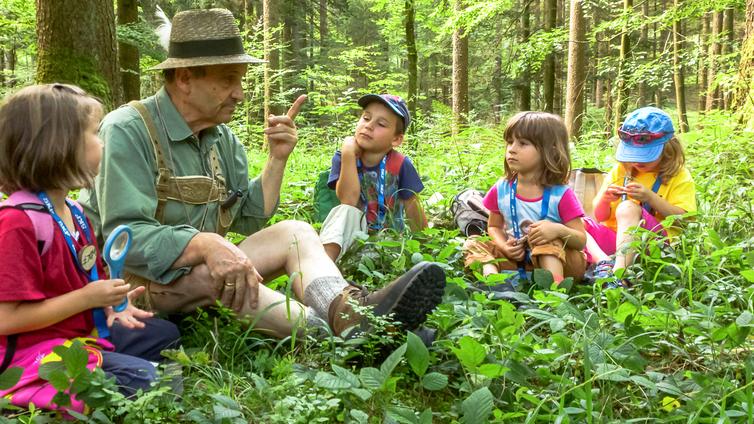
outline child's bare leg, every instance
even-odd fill
[[[499,272],[499,270],[496,264],[492,263],[488,263],[483,265],[482,269],[483,273],[484,276],[488,276]]]
[[[587,250],[592,257],[595,263],[602,261],[609,260],[609,256],[604,252],[594,238],[588,233],[586,233],[586,246]]]
[[[616,258],[613,270],[623,269],[630,265],[634,262],[636,252],[627,248],[633,240],[632,235],[628,233],[628,228],[638,226],[642,215],[641,210],[641,206],[631,201],[624,201],[619,204],[616,209],[617,232],[616,243]]]
[[[335,243],[327,243],[323,245],[326,252],[333,262],[335,262],[340,254],[341,250],[341,246]]]
[[[555,256],[549,255],[539,255],[538,258],[538,263],[540,267],[547,270],[551,272],[556,283],[560,283],[564,278],[563,276],[564,272],[563,265],[560,259]]]

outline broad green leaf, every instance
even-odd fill
[[[748,282],[753,283],[754,283],[754,270],[745,270],[740,273]]]
[[[432,424],[432,412],[431,408],[428,408],[422,412],[419,418],[419,424]]]
[[[747,327],[754,326],[753,322],[754,320],[754,314],[748,311],[743,311],[737,318],[735,322],[737,326],[742,327]]]
[[[418,421],[415,412],[411,409],[405,407],[392,405],[388,407],[386,411],[388,416],[393,419],[399,423],[404,424],[416,424]]]
[[[383,363],[380,368],[380,370],[385,377],[389,377],[392,373],[395,368],[403,357],[407,349],[407,344],[403,344],[388,356]]]
[[[485,348],[480,343],[468,336],[464,336],[459,341],[460,348],[452,348],[453,351],[465,368],[473,370],[484,361],[486,354]]]
[[[486,422],[493,408],[493,395],[487,387],[482,387],[474,392],[466,399],[462,403],[461,407],[463,414],[461,418],[461,423],[478,424]]]
[[[63,371],[58,369],[50,373],[47,379],[54,388],[59,391],[63,391],[68,389],[70,385],[70,379]]]
[[[360,410],[356,409],[352,409],[351,411],[350,409],[350,415],[356,422],[360,424],[364,424],[368,423],[368,418],[369,418],[368,414]]]
[[[360,383],[357,376],[350,371],[335,364],[332,365],[333,370],[338,377],[343,380],[348,382],[350,385],[350,387],[359,387]]]
[[[339,390],[351,388],[352,386],[350,382],[337,376],[321,371],[316,374],[314,381],[315,384],[320,387],[332,390]]]
[[[532,278],[537,287],[543,290],[549,290],[554,281],[552,274],[550,271],[543,269],[538,268],[533,270],[532,274]]]
[[[422,340],[417,335],[412,332],[408,332],[407,341],[406,359],[414,373],[421,377],[425,374],[429,364],[429,353],[427,348]]]
[[[508,370],[508,369],[499,364],[493,364],[484,364],[479,367],[478,370],[479,373],[489,378],[496,378],[501,376],[505,374]]]
[[[376,390],[380,389],[386,380],[386,376],[382,374],[381,370],[371,367],[361,368],[359,376],[362,383],[364,387],[369,389]]]
[[[448,381],[448,377],[446,375],[436,372],[431,372],[422,377],[422,386],[426,389],[432,391],[438,391],[444,389],[447,385]]]
[[[349,391],[358,397],[363,401],[366,401],[371,398],[372,394],[369,390],[361,388],[351,388]]]
[[[23,372],[23,368],[13,367],[5,370],[0,376],[0,390],[5,390],[9,389],[18,383]]]
[[[62,357],[66,368],[69,374],[74,377],[89,369],[86,368],[89,358],[89,352],[77,341],[70,346]]]

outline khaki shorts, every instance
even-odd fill
[[[586,260],[583,251],[579,250],[564,248],[562,241],[556,240],[550,243],[534,247],[531,252],[531,257],[532,263],[525,266],[528,271],[534,268],[539,268],[539,257],[546,255],[555,256],[562,262],[564,270],[564,277],[573,277],[576,281],[580,281],[583,277],[586,267]],[[492,240],[485,241],[481,240],[479,236],[472,236],[464,243],[464,253],[465,259],[463,264],[467,267],[476,262],[484,264],[495,262],[500,270],[517,270],[517,264],[506,259],[503,253]]]
[[[363,211],[353,206],[340,204],[332,209],[325,220],[320,231],[320,239],[323,244],[337,244],[341,249],[338,259],[347,251],[357,237],[366,237],[368,232],[366,217]]]

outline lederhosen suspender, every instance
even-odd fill
[[[218,157],[217,146],[213,146],[210,152],[210,159],[214,178],[203,176],[192,176],[178,177],[174,176],[171,167],[167,164],[163,150],[159,141],[157,128],[144,104],[138,101],[132,101],[128,104],[137,111],[145,124],[153,149],[157,165],[157,179],[155,185],[157,196],[157,206],[155,212],[155,219],[164,225],[164,212],[168,199],[188,204],[199,205],[215,202],[221,203],[226,193],[226,184]],[[226,234],[232,223],[232,214],[230,208],[218,207],[218,212],[216,232],[222,236]]]

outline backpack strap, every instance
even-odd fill
[[[134,100],[127,104],[137,111],[145,125],[152,145],[157,165],[158,176],[155,186],[157,197],[157,206],[155,212],[155,219],[162,224],[163,221],[165,207],[167,203],[169,190],[169,183],[172,176],[172,171],[165,161],[165,157],[157,136],[158,132],[150,113],[141,101]]]
[[[386,168],[387,172],[395,176],[399,175],[402,165],[405,159],[405,156],[399,152],[392,149],[388,154],[386,164]]]
[[[34,228],[38,251],[40,256],[45,254],[49,250],[54,234],[54,227],[52,219],[47,210],[35,194],[25,190],[20,190],[11,194],[4,202],[0,203],[0,209],[11,208],[24,211],[31,221]]]
[[[1,364],[0,365],[0,374],[4,372],[10,365],[13,359],[16,349],[18,334],[14,334],[10,335],[7,335],[7,340],[5,353]]]

